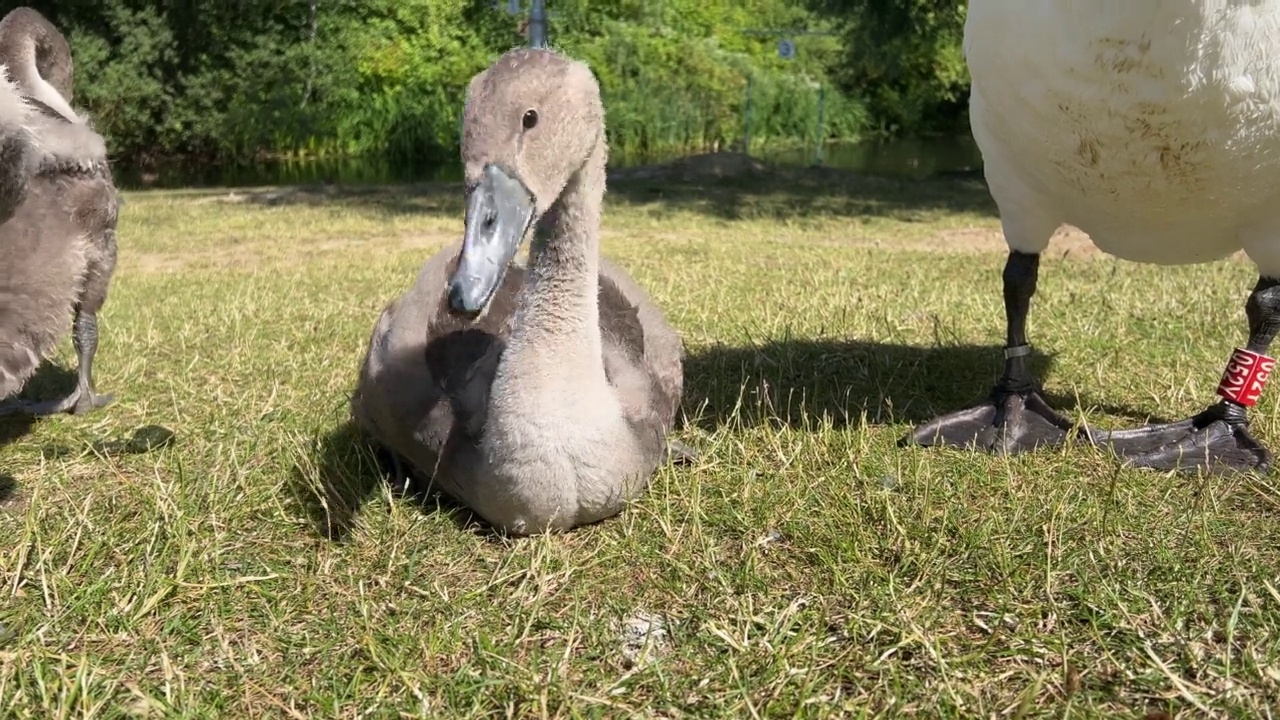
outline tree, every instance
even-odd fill
[[[190,0],[102,0],[92,3],[29,1],[67,35],[75,60],[75,103],[88,109],[115,159],[129,164],[178,155],[213,160],[244,160],[279,155],[378,155],[417,166],[456,161],[460,112],[469,79],[520,40],[520,22],[492,0],[241,0],[213,3]],[[810,142],[819,84],[830,86],[826,73],[841,45],[832,38],[810,38],[798,60],[779,60],[773,38],[744,34],[749,27],[814,28],[820,24],[805,0],[552,0],[551,45],[589,63],[600,79],[608,112],[608,133],[616,154],[674,152],[727,145],[740,137],[747,80],[752,80],[752,137],[760,141]],[[827,92],[823,128],[829,137],[854,138],[862,131],[865,116],[858,96]]]
[[[886,135],[953,131],[965,127],[969,80],[962,50],[963,29],[967,6],[962,0],[809,0],[814,9],[838,22],[844,33],[845,45],[842,63],[830,70],[844,90],[864,97],[872,120]]]

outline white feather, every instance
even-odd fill
[[[0,62],[0,132],[26,134],[30,133],[30,124],[34,110],[23,98],[20,89],[11,78],[8,67]]]

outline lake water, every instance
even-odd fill
[[[820,158],[813,148],[761,154],[762,159],[781,164],[812,164],[819,159],[822,165],[853,170],[870,174],[897,176],[920,180],[936,176],[976,172],[982,169],[981,155],[971,135],[925,138],[912,138],[881,142],[832,144],[822,147]]]
[[[409,166],[379,158],[342,158],[298,161],[282,161],[249,165],[165,164],[146,171],[124,165],[112,167],[117,184],[123,189],[241,187],[333,183],[354,185],[461,180],[461,169],[458,162]],[[821,149],[821,165],[875,174],[920,179],[942,175],[975,172],[981,168],[981,156],[971,136],[916,138],[877,142],[827,144]],[[818,157],[813,146],[786,150],[755,149],[753,155],[768,162],[784,165],[812,165]],[[611,168],[651,164],[674,158],[641,157],[614,155]]]

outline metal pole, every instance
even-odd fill
[[[743,115],[743,154],[750,156],[750,136],[751,114],[752,84],[752,75],[748,74],[746,86],[746,94]]]
[[[530,46],[534,48],[547,48],[547,22],[544,0],[531,0],[529,22]]]
[[[814,164],[818,166],[822,165],[823,137],[824,111],[825,105],[825,84],[819,86],[819,95],[817,121],[817,126]]]

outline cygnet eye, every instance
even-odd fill
[[[530,109],[524,113],[522,120],[523,128],[527,130],[534,128],[537,124],[539,118],[536,110]]]

